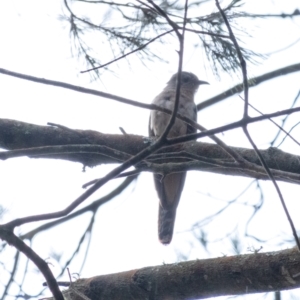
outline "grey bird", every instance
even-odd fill
[[[179,202],[184,185],[186,176],[186,172],[181,172],[179,173],[174,173],[163,176],[160,174],[154,174],[154,180],[155,186],[159,199],[158,230],[159,239],[161,243],[166,245],[170,243],[172,239],[177,207]],[[208,84],[207,82],[199,80],[193,73],[186,72],[182,72],[181,77],[180,97],[179,101],[178,112],[179,113],[197,122],[197,109],[194,100],[194,96],[201,84]],[[153,100],[153,104],[172,110],[175,102],[177,81],[178,75],[174,74],[171,78],[162,92]],[[169,122],[170,116],[162,112],[156,111],[151,111],[149,123],[149,137],[157,137],[161,136]],[[196,129],[180,120],[177,118],[169,133],[168,138],[177,137],[196,132]]]

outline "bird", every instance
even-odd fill
[[[177,209],[186,178],[186,172],[182,172],[178,173],[172,173],[164,175],[158,174],[154,174],[154,182],[159,200],[158,225],[158,237],[160,242],[165,245],[170,244],[172,239]],[[193,73],[187,72],[181,72],[181,80],[178,113],[196,122],[197,120],[197,108],[194,102],[194,97],[200,85],[204,84],[208,84],[208,82],[200,80]],[[155,97],[152,103],[172,111],[174,107],[178,77],[178,72],[171,77],[171,78],[161,93]],[[150,111],[149,128],[149,137],[160,137],[163,133],[170,120],[170,115],[154,110]],[[167,137],[172,138],[177,137],[197,132],[195,128],[179,119],[176,119]]]

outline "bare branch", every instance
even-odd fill
[[[128,177],[116,188],[111,192],[105,196],[95,201],[81,209],[71,214],[66,217],[44,224],[20,236],[20,239],[24,240],[25,239],[30,240],[39,233],[43,232],[68,221],[82,215],[87,212],[92,212],[94,215],[100,207],[104,204],[112,200],[113,199],[125,190],[136,178],[137,177]]]
[[[98,300],[100,292],[103,299],[176,299],[180,300],[193,299],[205,299],[218,296],[247,294],[280,290],[295,289],[300,287],[300,278],[299,274],[300,264],[300,258],[299,253],[296,248],[276,252],[258,253],[234,256],[225,256],[217,258],[202,260],[196,260],[185,262],[148,267],[119,273],[99,276],[84,279],[80,279],[70,285],[68,290],[63,292],[67,299],[83,299],[87,297],[91,300]]]
[[[67,130],[35,125],[9,120],[0,120],[0,147],[8,149],[18,149],[6,152],[0,152],[0,157],[12,157],[23,154],[24,155],[34,154],[34,158],[62,159],[70,161],[80,162],[88,166],[93,166],[105,163],[119,163],[135,155],[147,147],[142,137],[135,135],[127,135],[103,134],[89,130]],[[163,172],[163,166],[157,166],[157,164],[166,163],[173,163],[165,166],[166,170],[177,171],[181,166],[185,170],[198,170],[223,174],[230,175],[250,176],[254,178],[267,180],[266,174],[262,174],[260,163],[255,153],[252,149],[228,147],[244,159],[249,164],[239,164],[235,163],[231,156],[218,145],[206,143],[194,142],[180,145],[180,153],[177,146],[165,147],[139,164],[136,164],[137,172],[146,171],[154,171]],[[270,148],[266,150],[260,150],[269,167],[280,172],[275,173],[276,179],[292,183],[299,183],[300,165],[300,157],[287,153],[275,148]],[[90,140],[91,145],[81,145],[78,143],[85,143]],[[29,131],[35,138],[33,139],[28,136]],[[126,173],[121,173],[121,176],[133,174]],[[54,146],[48,145],[50,141]],[[66,145],[67,140],[71,145]],[[182,164],[173,164],[178,162]],[[60,154],[57,149],[61,150]]]
[[[157,39],[161,38],[163,36],[172,32],[174,31],[172,30],[170,30],[166,32],[159,35],[152,39],[148,42],[137,48],[113,60],[100,66],[96,67],[83,71],[80,72],[83,73],[84,73],[105,67],[109,65],[134,53],[143,49],[153,42]]]
[[[260,152],[258,148],[251,137],[247,128],[247,124],[243,125],[243,130],[248,140],[252,146],[258,156],[260,161],[271,180],[276,190],[280,200],[285,213],[289,222],[293,235],[299,251],[300,251],[300,241],[298,237],[297,232],[292,219],[287,208],[286,204],[280,189],[272,173]],[[228,21],[225,14],[221,8],[218,0],[216,0],[216,4],[223,18],[228,30],[230,34],[231,39],[235,46],[241,66],[243,77],[244,99],[245,103],[244,110],[244,119],[248,119],[248,84],[247,73],[246,62],[243,57],[242,53]]]
[[[275,70],[265,74],[249,79],[249,87],[254,87],[265,81],[267,81],[273,79],[277,77],[282,76],[296,72],[300,72],[300,63],[296,64],[295,64],[279,69]],[[204,101],[198,104],[197,107],[198,111],[199,111],[213,105],[230,97],[243,91],[243,84],[241,83],[229,89],[218,95]]]
[[[42,259],[28,246],[11,231],[11,228],[4,226],[6,225],[0,225],[0,238],[8,243],[8,244],[13,246],[29,258],[38,268],[42,272],[53,295],[56,300],[65,300],[50,269],[47,263]]]

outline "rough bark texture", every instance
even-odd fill
[[[161,299],[203,299],[213,297],[228,295],[234,295],[292,289],[300,287],[300,252],[295,248],[277,252],[259,253],[202,260],[197,260],[181,263],[150,267],[114,274],[100,276],[84,279],[80,279],[70,285],[68,290],[63,292],[65,298],[75,300],[81,300],[87,297],[91,300],[148,299],[156,300]]]
[[[60,128],[48,126],[41,126],[13,120],[4,119],[0,119],[0,148],[8,150],[19,150],[14,153],[4,152],[0,153],[0,159],[7,159],[11,154],[21,156],[25,155],[35,158],[39,158],[62,159],[82,163],[83,165],[92,167],[104,163],[119,163],[136,154],[147,146],[142,136],[132,135],[127,135],[105,134],[90,130],[77,130]],[[275,179],[293,183],[300,183],[300,156],[293,155],[274,148],[270,148],[261,151],[265,160],[271,169],[287,172],[290,174],[276,175]],[[259,179],[268,179],[267,175],[263,172],[258,172],[237,167],[219,167],[208,163],[195,160],[191,162],[187,160],[188,162],[184,169],[179,165],[177,166],[180,170],[197,170],[219,173],[229,175],[234,175],[251,177]],[[192,154],[207,159],[212,159],[227,160],[231,159],[227,153],[218,145],[199,142],[191,142],[185,144],[180,147],[180,151]],[[231,147],[245,159],[255,164],[260,165],[258,158],[254,151],[250,149]],[[147,163],[143,170],[159,172],[159,167]],[[163,149],[159,152],[169,153],[178,151],[178,146],[171,146]],[[167,162],[179,162],[178,158],[172,160],[162,156],[160,161]],[[176,171],[176,164],[163,166],[168,173],[168,167]]]

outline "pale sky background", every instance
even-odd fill
[[[160,245],[157,238],[157,217],[158,201],[150,173],[144,173],[118,197],[98,210],[87,260],[80,277],[88,277],[177,261],[179,252],[189,259],[200,259],[234,254],[230,240],[222,237],[236,228],[234,235],[241,239],[242,253],[248,253],[247,247],[259,248],[262,243],[243,236],[243,229],[253,210],[242,203],[259,203],[259,193],[255,185],[231,207],[204,229],[208,233],[209,247],[207,252],[196,240],[190,231],[191,225],[214,213],[241,193],[252,180],[202,172],[190,172],[185,187],[178,210],[174,235],[171,245],[167,247]],[[99,80],[90,83],[90,75],[79,73],[86,68],[70,53],[69,24],[58,19],[59,14],[65,12],[62,1],[15,1],[0,0],[0,67],[22,73],[96,89],[142,102],[149,103],[162,90],[172,74],[176,72],[178,56],[176,52],[179,44],[175,41],[163,47],[156,43],[160,56],[169,58],[170,64],[144,62],[148,68],[144,67],[134,55],[129,58],[130,65],[124,61],[112,67],[114,73],[104,72]],[[147,136],[149,111],[119,103],[111,100],[17,79],[0,74],[0,117],[42,125],[52,122],[76,129],[90,129],[106,133],[120,133],[119,127],[123,127],[127,133]],[[104,175],[115,166],[104,165],[82,172],[82,165],[65,161],[19,158],[0,162],[0,204],[8,209],[2,222],[30,215],[50,212],[63,209],[83,192],[82,184]],[[273,251],[287,248],[293,245],[284,241],[291,238],[291,232],[274,188],[270,182],[260,182],[264,193],[264,206],[250,223],[250,233],[268,241],[262,251]],[[262,53],[280,50],[299,39],[300,17],[292,19],[240,20],[241,24],[254,38],[243,38],[245,46]],[[88,214],[36,236],[32,247],[40,256],[50,262],[53,274],[59,274],[61,268],[50,253],[62,254],[62,264],[70,257],[89,221]],[[300,74],[293,74],[270,81],[250,90],[250,103],[265,113],[289,108],[299,90]],[[203,69],[203,52],[192,47],[189,35],[186,41],[184,70],[193,72],[201,79],[210,82],[210,86],[201,86],[196,98],[198,103],[231,87],[240,82],[240,78],[222,73],[219,79],[214,76],[209,68]],[[232,122],[242,117],[243,102],[236,96],[199,113],[198,122],[207,128],[211,128]],[[273,70],[299,62],[300,42],[292,47],[273,55],[256,66],[248,65],[249,77],[260,75]],[[253,1],[246,1],[244,8],[247,12],[260,13],[291,13],[300,6],[298,1]],[[297,230],[300,230],[299,209],[300,186],[279,183]],[[252,135],[259,148],[266,148],[278,129],[268,121],[249,126]],[[44,279],[34,266],[30,265],[30,273],[25,281],[25,290],[29,293],[39,292]],[[219,135],[230,146],[250,147],[240,129]],[[80,208],[113,190],[124,179],[119,179],[108,183],[81,205]],[[8,272],[12,267],[10,260],[16,252],[11,248],[1,254],[0,261],[6,261]],[[71,273],[79,272],[84,254],[83,249],[70,266]],[[280,149],[295,154],[299,154],[299,147],[287,139]],[[102,61],[110,61],[113,55],[104,43],[101,54]],[[237,299],[273,299],[273,295],[246,295]],[[25,225],[16,230],[24,234],[41,223]],[[300,115],[294,114],[289,119],[287,129],[297,123]],[[9,275],[7,271],[1,270],[0,284],[4,285]],[[208,14],[216,10],[213,1],[204,7]],[[296,290],[291,293],[299,300],[300,291]],[[289,293],[283,292],[283,299],[292,299]],[[292,133],[296,137],[299,132],[297,128]],[[61,280],[69,280],[66,273]],[[21,281],[21,273],[16,278]],[[11,294],[16,290],[12,287]]]

